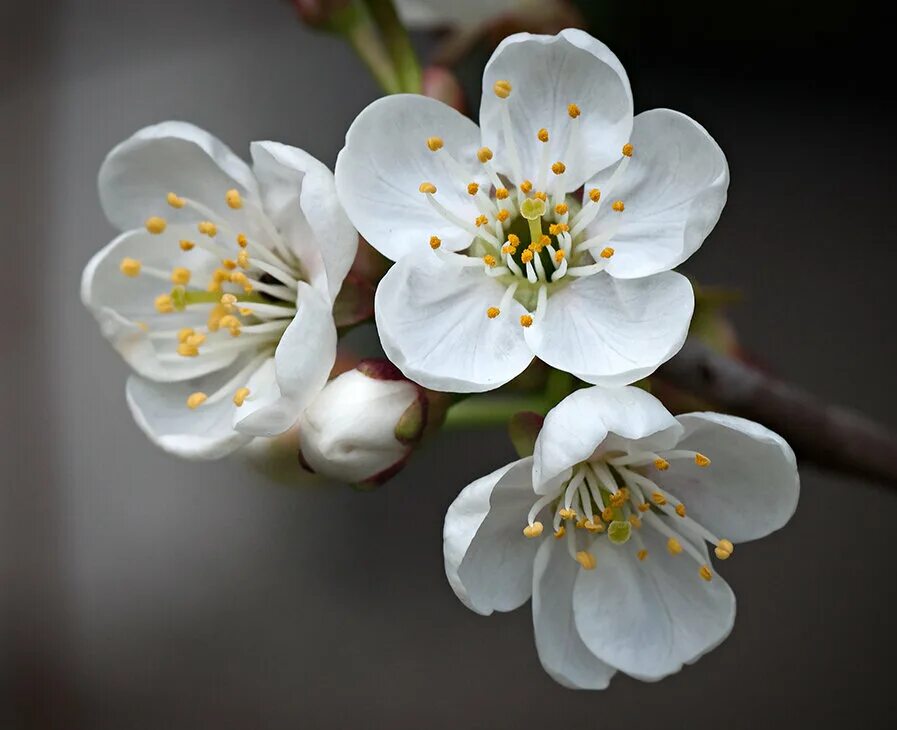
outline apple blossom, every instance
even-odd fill
[[[800,485],[793,453],[782,437],[751,421],[713,413],[694,413],[673,417],[652,395],[634,387],[611,389],[594,387],[574,392],[548,414],[532,455],[504,467],[466,487],[447,511],[444,530],[445,573],[460,600],[481,614],[515,609],[531,597],[537,650],[544,668],[557,681],[571,688],[605,688],[617,669],[642,680],[656,680],[679,670],[719,644],[730,632],[735,616],[735,595],[711,566],[706,544],[710,543],[718,560],[730,558],[737,543],[762,537],[786,524],[796,507]]]
[[[354,369],[342,374],[330,381],[299,418],[298,427],[301,461],[310,471],[333,479],[366,486],[377,486],[400,470],[422,435],[427,421],[428,400],[422,388],[404,378],[396,368],[386,361],[364,360]]]
[[[82,300],[98,320],[104,335],[134,370],[127,384],[127,401],[139,426],[161,448],[187,458],[218,458],[246,444],[255,436],[271,436],[288,430],[304,407],[324,385],[334,361],[337,333],[330,310],[357,249],[357,235],[339,207],[330,170],[302,150],[272,142],[252,143],[252,169],[209,133],[184,122],[166,122],[140,130],[109,153],[99,172],[100,199],[109,221],[123,232],[91,259],[82,275]]]
[[[608,48],[584,32],[568,29],[555,36],[515,35],[503,40],[486,66],[479,126],[441,102],[414,95],[394,95],[372,102],[352,124],[336,166],[337,191],[351,221],[375,248],[397,262],[382,280],[376,296],[376,318],[384,351],[406,376],[430,389],[480,393],[503,385],[524,370],[534,357],[596,385],[621,386],[646,376],[681,349],[695,305],[689,280],[672,270],[698,249],[717,221],[727,196],[728,170],[724,154],[703,128],[681,113],[660,109],[633,116],[633,100],[624,68]]]

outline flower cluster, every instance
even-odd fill
[[[113,150],[99,171],[100,198],[109,220],[124,232],[93,257],[83,273],[82,297],[108,339],[134,370],[127,387],[127,401],[139,426],[163,449],[187,458],[218,458],[246,446],[258,456],[258,439],[290,436],[302,468],[370,489],[396,474],[451,401],[440,393],[476,394],[499,388],[523,373],[534,359],[571,376],[573,384],[546,417],[531,454],[468,485],[449,508],[444,525],[445,572],[458,598],[478,613],[512,610],[531,598],[537,650],[545,670],[566,687],[603,689],[617,670],[650,681],[677,671],[723,641],[734,621],[734,596],[711,562],[730,558],[736,544],[763,536],[785,524],[796,507],[799,485],[794,455],[782,438],[757,424],[715,413],[673,416],[652,394],[633,386],[678,352],[687,336],[696,300],[689,280],[673,270],[696,252],[716,224],[726,200],[729,177],[725,156],[706,130],[685,115],[664,108],[636,114],[627,74],[610,49],[582,31],[566,30],[555,36],[513,35],[501,42],[485,69],[479,125],[437,100],[404,93],[370,103],[350,127],[334,173],[300,149],[271,142],[253,142],[251,168],[211,135],[186,123],[168,122],[141,130]],[[338,295],[353,296],[352,266],[360,234],[393,264],[377,283],[373,314],[387,361],[365,361],[335,377]]]

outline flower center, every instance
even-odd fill
[[[230,397],[239,408],[251,395],[244,383],[263,361],[270,356],[296,312],[297,285],[302,278],[300,261],[285,244],[276,228],[257,204],[243,198],[237,190],[229,190],[224,198],[232,210],[244,209],[248,223],[255,232],[251,237],[234,229],[204,204],[171,192],[165,200],[171,208],[195,213],[198,236],[189,240],[166,235],[168,220],[158,216],[149,217],[145,224],[147,232],[163,238],[162,245],[170,245],[173,258],[178,248],[182,251],[205,250],[221,262],[202,282],[191,268],[177,266],[167,270],[146,265],[130,256],[121,261],[120,270],[126,277],[149,276],[171,284],[171,288],[155,297],[153,305],[158,314],[191,313],[206,314],[205,323],[173,329],[152,329],[145,323],[138,323],[156,343],[172,342],[174,351],[163,351],[158,356],[161,361],[216,355],[232,350],[249,357],[248,364],[211,396],[198,391],[187,398],[186,405],[192,409]],[[204,259],[203,270],[207,273],[207,263]]]
[[[520,317],[521,326],[529,327],[544,317],[549,295],[575,278],[596,275],[606,268],[615,251],[608,244],[618,228],[625,206],[619,199],[610,203],[614,215],[597,235],[587,237],[586,230],[599,214],[609,194],[625,172],[634,150],[631,144],[624,145],[621,159],[603,192],[595,188],[587,191],[581,202],[569,194],[571,185],[565,180],[567,165],[561,160],[552,160],[549,155],[550,131],[544,128],[534,131],[533,144],[538,145],[540,162],[533,180],[524,176],[512,131],[509,107],[512,87],[509,81],[501,80],[494,84],[494,92],[501,102],[502,130],[510,173],[500,177],[493,164],[494,152],[486,146],[478,150],[477,157],[489,181],[488,185],[467,181],[464,167],[446,149],[442,138],[434,135],[426,139],[428,149],[442,158],[449,173],[474,201],[479,214],[470,222],[443,205],[437,198],[438,190],[432,182],[422,182],[419,189],[440,217],[474,237],[466,253],[453,253],[443,250],[439,237],[433,236],[428,240],[431,248],[446,265],[482,267],[485,275],[499,280],[506,287],[503,298],[485,312],[489,319],[499,318],[512,299],[519,301],[529,312]],[[567,123],[561,132],[567,154],[572,154],[578,144],[580,108],[572,102],[567,108]]]
[[[640,562],[648,559],[649,555],[638,533],[643,528],[657,530],[666,540],[666,549],[673,555],[685,554],[697,563],[699,575],[705,580],[711,580],[712,573],[702,554],[694,545],[694,540],[703,540],[715,545],[715,556],[723,561],[733,554],[734,546],[729,540],[719,538],[687,514],[685,504],[647,475],[647,471],[666,472],[676,460],[690,460],[699,468],[709,468],[710,460],[701,453],[682,450],[672,450],[660,453],[637,451],[606,453],[574,467],[570,478],[555,492],[539,498],[532,506],[522,533],[529,538],[537,538],[543,533],[544,524],[536,518],[548,508],[555,539],[566,539],[569,555],[587,570],[595,569],[597,562],[593,550],[595,542],[604,538],[615,547],[634,541],[636,548],[634,555]]]

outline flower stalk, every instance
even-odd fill
[[[385,94],[395,94],[404,90],[400,77],[394,64],[392,54],[385,43],[369,4],[360,0],[355,0],[332,16],[330,27],[336,32],[344,36],[358,56],[364,63]]]
[[[398,78],[400,90],[409,93],[422,93],[422,76],[420,64],[407,32],[398,15],[393,0],[365,0],[371,16],[378,26],[381,38],[391,59]]]

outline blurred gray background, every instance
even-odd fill
[[[332,166],[349,122],[378,92],[341,42],[300,28],[289,5],[279,0],[63,1],[27,5],[3,0],[0,16],[0,198],[4,235],[2,487],[0,491],[0,728],[418,728],[589,727],[746,728],[893,726],[894,550],[897,491],[804,468],[801,505],[788,529],[739,551],[723,570],[739,598],[739,616],[731,638],[699,663],[656,685],[620,677],[602,694],[571,693],[542,673],[533,645],[529,609],[483,619],[459,604],[444,579],[440,541],[443,513],[459,489],[513,455],[502,432],[444,434],[417,455],[409,468],[383,491],[365,495],[341,488],[295,491],[271,485],[233,460],[198,465],[172,459],[150,445],[131,421],[122,395],[127,371],[78,300],[79,271],[113,233],[99,209],[94,178],[105,152],[141,126],[173,117],[208,128],[244,155],[250,139],[274,139],[302,147]],[[893,81],[873,83],[862,55],[868,43],[843,17],[833,20],[829,37],[768,35],[754,41],[738,31],[788,21],[785,31],[806,31],[805,16],[759,6],[728,19],[679,2],[682,34],[655,17],[641,43],[636,22],[604,35],[630,70],[638,109],[670,105],[707,126],[729,156],[732,174],[729,204],[715,233],[685,269],[705,282],[743,288],[747,299],[734,315],[744,345],[775,371],[823,396],[896,426],[895,370]],[[474,83],[485,54],[465,71]]]

